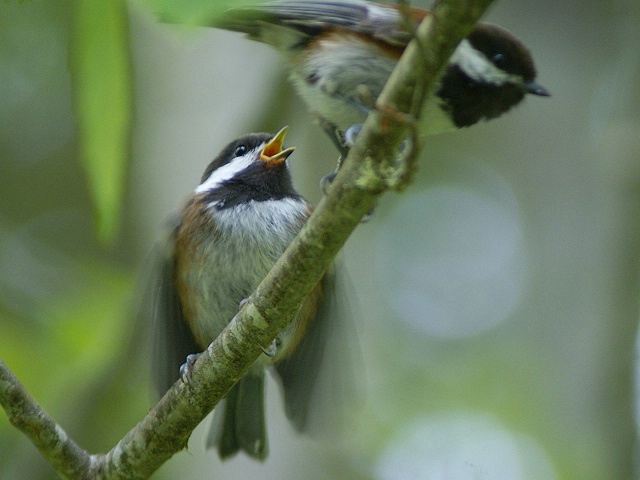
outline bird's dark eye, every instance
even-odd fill
[[[244,145],[239,145],[235,148],[234,152],[234,156],[237,157],[241,156],[247,153],[248,148]]]
[[[491,57],[491,62],[498,67],[504,67],[505,63],[506,63],[506,59],[505,55],[501,53],[497,53]]]

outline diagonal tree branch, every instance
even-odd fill
[[[91,459],[89,454],[78,446],[66,433],[41,407],[2,361],[0,359],[0,404],[4,409],[11,424],[26,435],[51,465],[62,475],[67,478],[81,478],[83,472],[88,471]]]
[[[178,381],[140,423],[135,427],[106,455],[90,455],[80,449],[38,406],[0,361],[0,401],[13,424],[28,436],[58,471],[67,478],[146,479],[169,458],[186,447],[190,434],[262,353],[262,346],[267,346],[293,317],[302,301],[321,277],[365,214],[373,208],[379,196],[390,189],[401,189],[410,182],[421,143],[412,126],[428,93],[432,90],[449,57],[461,39],[466,35],[493,0],[441,0],[434,5],[432,17],[421,24],[377,102],[376,108],[367,118],[362,131],[330,189],[297,237],[241,310],[195,364],[191,381],[188,385]],[[398,159],[399,146],[409,131],[411,146],[403,158]]]

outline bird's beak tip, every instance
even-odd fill
[[[533,95],[547,97],[551,96],[550,92],[544,87],[540,84],[534,81],[532,81],[525,84],[525,92]]]
[[[284,162],[294,150],[293,146],[284,150],[282,148],[284,140],[288,127],[285,126],[268,142],[263,149],[260,156],[262,161],[269,165],[275,165]]]

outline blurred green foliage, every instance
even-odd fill
[[[222,1],[200,0],[185,0],[181,1],[171,0],[137,0],[163,21],[184,25],[205,25],[218,14],[233,5],[245,3],[256,3],[249,0],[230,0]]]
[[[132,76],[128,8],[124,1],[90,2],[58,0],[49,2],[1,2],[0,7],[0,187],[2,199],[0,203],[0,356],[44,408],[81,444],[94,452],[109,450],[146,412],[150,398],[146,384],[146,343],[142,341],[142,325],[135,320],[133,296],[137,267],[137,254],[128,244],[121,224],[126,212],[124,201],[131,157],[130,144],[132,121]],[[0,422],[0,478],[22,479],[55,478],[55,474],[23,436],[5,422]]]
[[[111,244],[118,234],[129,153],[132,106],[132,77],[130,55],[128,11],[124,0],[100,1],[77,1],[72,12],[73,18],[69,52],[69,64],[72,83],[73,102],[79,133],[80,156],[86,171],[95,206],[98,238]]]

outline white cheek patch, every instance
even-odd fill
[[[371,24],[390,25],[398,23],[400,19],[398,14],[398,10],[389,6],[372,3],[366,5],[367,13],[367,19]]]
[[[226,182],[230,180],[240,172],[247,168],[253,163],[254,163],[258,152],[262,151],[265,145],[264,143],[258,147],[249,151],[245,155],[235,158],[231,161],[213,171],[210,176],[195,189],[196,194],[207,192],[215,189],[221,186]]]
[[[510,74],[500,69],[490,62],[483,53],[475,49],[467,39],[463,39],[458,46],[450,59],[449,63],[458,65],[461,70],[469,77],[479,82],[492,84],[498,86],[508,83],[521,84],[522,82],[519,76]]]

